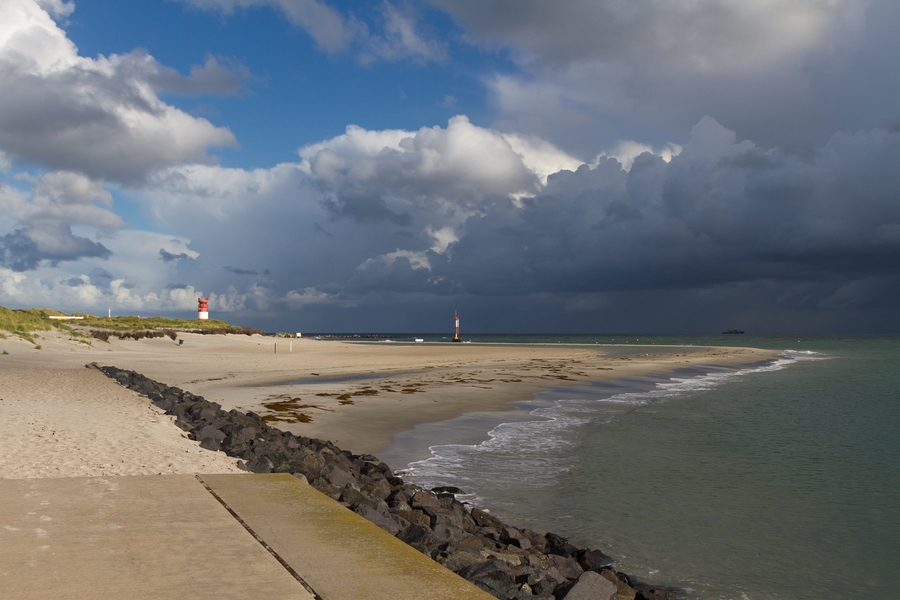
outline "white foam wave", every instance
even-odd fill
[[[572,398],[554,400],[549,406],[532,409],[529,414],[534,419],[500,424],[488,432],[489,439],[477,445],[443,445],[430,447],[431,458],[410,463],[403,473],[409,480],[424,486],[453,485],[467,490],[467,484],[490,477],[491,487],[502,488],[522,481],[526,476],[529,485],[541,487],[555,485],[557,476],[570,468],[572,461],[567,449],[574,444],[577,427],[595,420],[608,420],[623,412],[664,399],[711,389],[751,374],[778,371],[800,361],[828,359],[826,355],[809,351],[785,350],[779,358],[768,363],[728,372],[712,372],[692,377],[673,377],[649,390],[621,393],[599,398],[588,393],[574,394]],[[479,504],[480,497],[470,496],[467,500]]]

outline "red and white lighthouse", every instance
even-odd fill
[[[208,320],[208,306],[209,298],[198,298],[198,320]]]
[[[454,311],[455,325],[455,335],[452,341],[455,342],[461,342],[461,340],[459,334],[459,318],[457,312],[458,311]]]

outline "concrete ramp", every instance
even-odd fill
[[[201,480],[282,558],[324,599],[447,600],[497,600],[491,596],[293,476],[287,475],[249,475],[202,475]]]
[[[490,600],[490,596],[291,475],[186,475],[0,480],[0,598],[31,599],[245,599],[249,598],[347,600],[457,599]]]
[[[0,597],[12,599],[95,599],[226,598],[232,599],[262,598],[307,599],[314,597],[240,525],[192,475],[125,477],[0,480]]]

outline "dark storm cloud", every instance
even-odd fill
[[[55,266],[62,262],[90,258],[108,259],[113,253],[102,244],[73,233],[73,227],[87,227],[95,230],[100,235],[111,235],[124,225],[121,219],[111,211],[112,197],[100,184],[81,175],[69,172],[52,172],[35,179],[30,198],[0,184],[0,216],[11,219],[16,225],[16,229],[0,238],[0,264],[15,271],[35,270],[44,264]]]
[[[35,243],[26,236],[24,230],[18,230],[13,233],[7,234],[0,239],[0,264],[15,271],[20,271],[32,270],[38,267],[41,261],[40,253],[37,249]]]
[[[490,314],[480,329],[494,331],[493,322],[515,330],[538,322],[529,311],[539,311],[546,330],[595,329],[720,330],[735,326],[778,331],[802,322],[807,330],[871,330],[880,319],[893,323],[885,296],[900,285],[900,133],[881,129],[838,133],[818,149],[801,153],[746,142],[711,118],[697,122],[683,151],[669,162],[647,152],[637,157],[628,172],[613,158],[552,174],[544,185],[532,165],[546,165],[542,157],[514,152],[498,133],[457,120],[455,129],[410,132],[349,130],[347,134],[301,150],[302,164],[265,171],[239,172],[207,167],[182,174],[202,190],[209,205],[231,211],[214,222],[203,218],[203,205],[181,183],[162,204],[175,222],[207,224],[191,232],[191,245],[222,264],[269,264],[278,290],[250,285],[234,291],[235,306],[255,305],[319,315],[333,323],[363,322],[365,307],[372,308],[370,319],[425,315],[468,304],[473,318]],[[392,210],[403,209],[413,218],[409,226],[399,227],[389,219],[368,219],[327,210],[327,202],[365,188]],[[265,231],[265,242],[235,248],[229,241],[249,230]],[[238,285],[228,271],[219,268],[216,290]],[[341,321],[336,315],[357,311],[356,320]],[[331,236],[322,235],[315,224],[326,223]],[[428,143],[412,143],[417,134],[431,139]]]
[[[161,248],[159,251],[159,256],[162,261],[167,263],[171,262],[175,262],[183,260],[191,260],[192,258],[188,254],[183,252],[178,254],[174,254],[167,251]]]
[[[493,124],[500,129],[535,134],[585,158],[614,147],[619,140],[635,140],[656,146],[669,142],[683,143],[691,126],[706,114],[762,145],[807,150],[824,144],[835,131],[880,127],[898,117],[896,100],[900,92],[900,40],[896,34],[900,5],[895,0],[836,1],[777,0],[762,2],[651,0],[640,2],[596,0],[550,3],[538,0],[485,2],[470,0],[431,0],[456,18],[472,41],[490,47],[507,49],[520,69],[503,70],[485,78],[497,109]]]
[[[900,266],[900,143],[900,134],[880,130],[837,134],[811,158],[775,150],[765,151],[748,142],[735,143],[734,134],[708,118],[695,127],[690,145],[669,163],[647,153],[638,157],[627,173],[612,159],[551,176],[545,189],[535,197],[493,206],[488,212],[468,217],[459,240],[447,248],[448,261],[432,253],[429,268],[411,268],[409,261],[399,259],[381,265],[382,275],[356,273],[352,281],[358,289],[371,277],[370,288],[446,293],[462,289],[475,296],[549,294],[568,296],[636,290],[698,290],[767,280],[810,287],[824,307],[862,306],[896,284]]]
[[[409,292],[426,292],[432,294],[444,295],[463,292],[463,288],[456,282],[436,274],[444,270],[446,257],[433,251],[428,251],[423,253],[431,268],[425,268],[416,265],[406,256],[391,257],[387,260],[369,261],[360,266],[341,291],[351,294],[367,294],[374,291]]]
[[[84,258],[95,258],[106,259],[111,255],[111,251],[101,244],[72,234],[68,227],[51,230],[46,229],[39,231],[24,229],[19,229],[0,238],[0,265],[19,272],[37,269],[44,262],[54,266],[64,261],[72,261]],[[41,239],[48,235],[52,237],[52,241]]]
[[[371,223],[384,221],[403,226],[408,226],[411,222],[411,217],[408,213],[396,212],[389,208],[384,198],[380,195],[378,190],[349,187],[336,191],[334,199],[325,199],[324,206],[336,217],[350,217],[362,223]]]
[[[112,280],[115,279],[114,275],[108,271],[99,267],[95,267],[90,272],[88,276],[88,280],[91,284],[100,289],[108,289]]]
[[[248,270],[237,268],[225,266],[224,269],[229,272],[238,275],[257,275],[260,273],[255,270]]]
[[[313,230],[318,233],[333,239],[334,235],[325,229],[318,223],[313,223]]]
[[[481,40],[490,44],[502,43],[521,49],[526,55],[523,59],[564,63],[593,59],[651,62],[670,67],[709,70],[770,60],[797,47],[803,47],[815,41],[829,25],[839,11],[840,3],[800,2],[793,0],[776,0],[764,3],[739,3],[726,0],[711,0],[701,3],[690,0],[672,0],[623,3],[617,0],[577,0],[561,3],[550,3],[539,0],[502,0],[491,2],[472,0],[431,0],[458,18]]]

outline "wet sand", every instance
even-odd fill
[[[27,467],[13,468],[17,449],[28,447],[28,463],[43,463],[58,476],[168,472],[230,472],[235,461],[215,467],[198,463],[205,454],[163,415],[138,396],[84,366],[93,362],[130,369],[220,403],[223,408],[257,412],[273,425],[305,436],[329,439],[352,452],[377,454],[390,446],[394,435],[421,423],[441,421],[471,412],[505,410],[509,402],[531,398],[534,393],[551,387],[659,373],[694,366],[746,364],[775,358],[775,351],[739,348],[475,344],[398,344],[276,339],[263,336],[178,334],[183,344],[165,338],[109,341],[74,339],[62,333],[41,333],[36,345],[11,336],[0,343],[0,390],[0,477],[29,476]],[[81,461],[41,461],[41,456],[59,446],[60,431],[76,440],[62,454],[87,457]],[[162,455],[159,449],[173,443],[174,454],[189,461],[183,465]],[[140,446],[143,454],[125,457],[121,453]],[[118,409],[127,404],[136,410],[127,414]],[[91,443],[107,438],[109,443]]]

